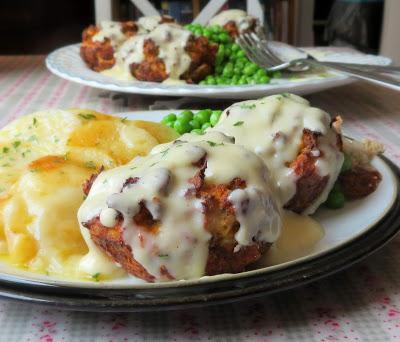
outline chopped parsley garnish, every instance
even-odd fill
[[[238,121],[232,126],[240,126],[244,124],[244,121]]]
[[[38,122],[36,118],[34,116],[33,121],[33,126],[36,126]]]
[[[99,282],[101,273],[98,272],[92,275],[92,279],[93,279],[97,282]]]
[[[248,104],[241,104],[240,107],[242,109],[254,109],[256,106],[256,104],[250,104],[252,105]]]
[[[210,141],[207,141],[208,144],[212,147],[218,146],[222,146],[225,144],[223,142],[218,144],[214,142]]]
[[[29,137],[28,140],[31,141],[38,141],[38,139],[36,135],[33,135]]]
[[[30,169],[30,172],[34,173],[41,172],[41,169],[39,168],[32,168],[34,169]]]
[[[58,143],[59,142],[59,138],[56,136],[54,136],[53,139],[55,143]]]
[[[95,163],[92,161],[89,161],[85,162],[85,167],[91,169],[95,169],[97,168]]]
[[[168,152],[170,150],[168,147],[167,149],[161,152],[162,157],[166,157],[165,156]]]
[[[105,178],[102,183],[104,184],[108,183],[108,179],[106,178]]]
[[[3,167],[8,167],[11,165],[8,163],[0,165]]]
[[[95,120],[96,118],[96,116],[92,114],[87,114],[79,113],[78,115],[84,119],[87,120]]]
[[[290,97],[290,94],[288,93],[281,93],[282,96],[288,98]]]
[[[151,164],[150,167],[151,167],[157,164],[159,162],[155,162]]]
[[[21,142],[22,141],[14,141],[13,143],[13,147],[16,148],[19,146],[20,146]]]
[[[128,118],[127,117],[123,117],[122,119],[121,117],[121,122],[124,123],[126,122]]]
[[[159,254],[158,257],[161,258],[167,258],[170,256],[167,254]]]
[[[131,167],[130,170],[133,170],[138,168],[135,166],[133,167]]]
[[[3,147],[2,152],[4,153],[8,153],[9,152],[9,148],[7,147]]]

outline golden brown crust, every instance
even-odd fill
[[[365,197],[374,192],[377,188],[382,179],[381,175],[378,171],[371,167],[366,167],[356,166],[356,167],[342,173],[339,177],[339,181],[344,194],[347,199],[359,199]]]
[[[240,33],[236,24],[234,21],[228,21],[223,27],[228,33],[232,38],[236,38]],[[241,33],[245,33],[255,31],[256,26],[257,24],[257,20],[254,18],[251,23],[249,28],[248,28]]]
[[[189,83],[195,83],[200,81],[212,72],[217,49],[217,45],[209,43],[206,37],[197,37],[192,36],[188,41],[186,47],[186,51],[192,60],[188,71],[181,75],[181,79],[185,80]],[[144,43],[143,51],[144,55],[144,60],[140,63],[134,63],[130,65],[130,71],[135,78],[142,81],[161,82],[168,78],[168,73],[167,73],[164,61],[158,57],[159,49],[151,39],[147,39]]]
[[[100,71],[105,70],[110,68],[115,65],[114,50],[109,39],[105,39],[104,41],[93,41],[94,35],[99,32],[99,28],[93,25],[91,25],[83,31],[82,36],[82,41],[80,49],[80,53],[81,57],[91,70]],[[136,24],[132,21],[122,22],[122,32],[128,37],[134,36],[137,32],[138,29]]]
[[[248,246],[243,246],[235,253],[236,242],[235,235],[240,226],[236,218],[234,209],[228,198],[229,194],[236,189],[246,187],[246,182],[238,177],[225,185],[207,185],[204,181],[204,172],[207,161],[204,157],[195,165],[199,167],[199,171],[190,181],[194,186],[194,190],[187,193],[186,197],[194,197],[202,199],[205,218],[205,229],[212,235],[209,245],[209,253],[205,271],[206,275],[212,275],[224,273],[235,273],[243,271],[248,265],[257,261],[270,245],[257,241]],[[113,228],[102,227],[98,216],[83,225],[89,229],[92,240],[116,262],[120,264],[128,273],[152,283],[155,279],[134,257],[130,246],[126,245],[122,236],[122,218],[120,214],[117,225]],[[155,220],[142,202],[139,211],[133,218],[135,224],[148,233],[157,234],[161,223]],[[173,276],[163,264],[160,268],[160,274],[167,280],[172,280]]]
[[[298,177],[296,184],[296,193],[284,206],[285,209],[291,210],[297,213],[301,213],[315,201],[321,194],[324,190],[329,180],[329,176],[321,177],[318,173],[315,164],[318,158],[312,154],[312,150],[318,149],[318,138],[319,134],[306,129],[304,129],[303,134],[302,141],[297,158],[290,164],[290,166]]]

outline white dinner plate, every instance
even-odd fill
[[[354,79],[345,75],[325,70],[313,73],[309,73],[302,76],[299,73],[295,79],[293,75],[289,78],[284,77],[277,79],[272,79],[269,84],[235,86],[225,85],[212,86],[204,85],[192,85],[186,84],[174,85],[151,82],[133,81],[122,81],[91,70],[86,65],[82,60],[79,54],[80,43],[60,48],[49,54],[46,60],[46,66],[53,73],[62,78],[85,85],[97,88],[127,93],[163,96],[183,96],[213,98],[240,99],[250,99],[285,92],[289,92],[301,95],[308,94],[347,84],[353,81]]]

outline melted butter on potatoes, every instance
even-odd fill
[[[136,156],[144,156],[157,144],[169,141],[175,138],[175,133],[167,127],[152,123],[147,130],[145,123],[122,119],[87,110],[52,110],[32,114],[21,118],[13,122],[0,131],[0,253],[13,264],[32,271],[70,276],[78,276],[75,266],[83,255],[87,253],[87,247],[81,235],[76,216],[77,211],[83,200],[82,183],[103,166],[107,169],[124,164]],[[156,129],[155,125],[159,126],[157,135],[153,134]]]

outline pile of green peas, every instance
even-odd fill
[[[193,133],[199,134],[203,134],[207,128],[215,126],[219,120],[219,119],[223,111],[219,110],[203,109],[195,113],[190,110],[184,110],[178,114],[174,113],[171,113],[165,116],[161,121],[164,124],[174,129],[178,134]]]
[[[214,74],[208,76],[198,84],[205,85],[236,85],[259,84],[269,83],[272,77],[277,78],[281,76],[280,72],[269,73],[248,59],[244,51],[233,40],[229,35],[227,31],[220,26],[215,26],[205,27],[198,24],[191,24],[184,26],[197,36],[204,36],[208,38],[210,42],[218,44],[218,49],[215,62],[215,70]]]
[[[343,207],[345,205],[346,199],[341,187],[340,183],[337,181],[334,186],[330,192],[326,201],[324,204],[327,207],[331,209],[339,209]],[[340,173],[342,173],[351,169],[352,167],[352,163],[351,158],[348,154],[344,154],[344,160]]]

